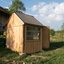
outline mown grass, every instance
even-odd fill
[[[24,64],[22,63],[29,64],[64,64],[64,43],[62,40],[61,42],[57,41],[52,41],[50,44],[50,48],[47,50],[43,50],[37,53],[34,53],[30,55],[23,54],[25,55],[19,56],[20,55],[16,52],[14,52],[9,49],[6,48],[5,43],[5,39],[2,39],[1,37],[0,44],[0,64]]]
[[[31,57],[31,56],[26,59],[26,62],[30,62],[31,63],[32,62],[34,64],[64,64],[64,42],[52,42],[50,48],[51,49],[46,50],[42,50],[41,52],[33,54],[34,55],[37,57]]]

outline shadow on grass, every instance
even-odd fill
[[[11,56],[14,52],[14,54],[19,54],[12,51],[11,50],[6,48],[6,39],[4,38],[0,38],[0,58],[7,57],[8,55],[8,58],[10,54]]]
[[[0,48],[5,47],[6,47],[6,38],[0,38]]]
[[[64,47],[64,42],[51,42],[50,44],[50,48],[45,51],[53,50],[63,47]],[[45,49],[44,48],[44,50],[45,50]]]
[[[23,59],[27,57],[27,55],[25,54],[21,56],[18,56],[20,55],[16,52],[14,52],[9,49],[7,49],[5,43],[6,45],[6,39],[2,38],[0,40],[0,64],[7,64],[8,63],[13,64],[9,62],[13,62],[13,60],[17,60],[22,62]]]
[[[7,63],[6,62],[6,60],[3,61],[3,59],[5,56],[7,60],[8,59],[13,58],[13,57],[18,55],[19,54],[12,51],[11,50],[6,48],[5,43],[6,45],[6,39],[4,38],[0,38],[0,64],[5,64],[3,62]],[[51,42],[50,45],[50,49],[49,49],[45,51],[53,50],[63,47],[64,47],[64,42]],[[42,63],[48,62],[50,60],[45,60],[47,61],[42,61]],[[21,58],[20,56],[20,61],[22,58],[22,56]],[[55,58],[54,56],[53,59]],[[10,56],[9,57],[9,55],[10,55]],[[24,55],[23,57],[24,58]]]

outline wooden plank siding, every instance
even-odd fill
[[[25,23],[20,17],[22,16],[18,17],[19,16],[14,13],[13,13],[9,19],[9,21],[7,27],[7,32],[6,43],[6,47],[12,49],[10,50],[16,51],[20,53],[27,53],[28,54],[41,51],[43,49],[48,49],[50,46],[50,32],[49,28],[45,26],[42,26],[30,24]],[[36,40],[35,39],[31,40],[27,40],[27,25],[35,26],[41,29],[39,30],[40,32],[40,36],[39,34],[40,38]],[[28,21],[27,17],[26,18]],[[24,18],[24,14],[23,17]],[[32,16],[31,18],[33,18]],[[24,19],[24,20],[25,20],[26,19]],[[38,21],[38,23],[39,23],[39,22]]]
[[[22,52],[23,54],[23,24],[24,24],[15,13],[13,14],[12,15],[9,20],[9,22],[7,28],[7,40],[6,44],[7,48],[9,48],[13,50],[13,51]]]
[[[46,49],[50,48],[50,27],[48,26],[43,26],[42,31],[42,49]]]
[[[9,17],[9,15],[0,11],[0,31],[5,31],[6,29],[5,25],[6,26],[7,25]]]
[[[14,13],[15,14],[12,14],[9,20],[9,22],[7,28],[7,39],[5,40],[7,40],[6,44],[7,48],[9,48],[14,51],[16,51],[20,53],[29,53],[27,54],[37,52],[42,50],[42,27],[40,30],[40,40],[27,41],[26,38],[26,25],[23,25],[25,24],[21,21],[23,20],[20,20],[18,16]],[[38,27],[38,26],[37,25],[37,27]]]
[[[40,39],[38,40],[27,40],[26,37],[26,32],[27,34],[26,29],[26,24],[25,27],[25,36],[24,49],[24,53],[29,53],[27,54],[31,53],[38,52],[42,50],[42,28],[40,28]],[[37,27],[38,27],[38,26],[37,25]]]

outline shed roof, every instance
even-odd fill
[[[28,15],[21,12],[16,12],[16,14],[24,23],[29,24],[41,26],[43,26],[38,20],[33,17],[35,16]]]
[[[3,12],[9,15],[11,14],[6,10],[0,6],[0,12]]]

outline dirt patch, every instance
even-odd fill
[[[43,56],[39,56],[33,55],[30,57],[35,58],[39,58],[46,59],[48,57]]]

